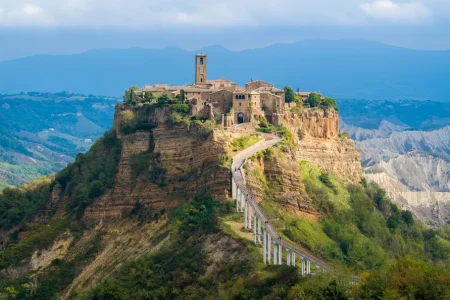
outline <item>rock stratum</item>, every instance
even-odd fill
[[[223,163],[224,157],[233,156],[230,145],[235,138],[246,136],[255,130],[251,125],[232,129],[215,128],[205,134],[204,129],[194,124],[178,123],[171,121],[171,111],[166,108],[149,110],[145,108],[136,108],[132,106],[118,105],[115,112],[114,129],[121,142],[121,153],[114,179],[113,188],[106,190],[104,194],[90,203],[85,211],[84,217],[90,219],[116,218],[131,210],[138,202],[145,207],[157,210],[175,207],[188,196],[205,192],[210,193],[217,199],[227,199],[230,195],[230,178],[228,165]],[[290,191],[301,191],[303,186],[298,175],[298,163],[303,160],[311,163],[349,183],[360,182],[362,175],[360,156],[351,139],[339,135],[338,114],[333,108],[325,109],[305,109],[301,114],[287,113],[282,121],[292,134],[292,143],[283,159],[279,158],[262,163],[267,177],[282,177],[281,191],[278,196],[286,208],[297,213],[315,218],[316,214],[309,200],[302,193]],[[62,208],[68,203],[56,185],[53,194],[52,204],[57,213],[64,213]],[[131,114],[146,126],[129,133],[123,128]],[[138,173],[135,168],[140,168]]]

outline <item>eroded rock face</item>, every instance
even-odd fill
[[[410,210],[420,219],[426,222],[434,222],[438,225],[445,225],[450,219],[450,163],[438,157],[434,157],[428,154],[419,152],[411,152],[407,154],[401,155],[386,162],[382,161],[373,166],[366,169],[366,178],[377,183],[382,187],[386,189],[392,200],[404,209]]]
[[[123,134],[120,130],[120,120],[123,107],[118,106],[117,118],[114,123],[119,136],[122,141],[122,152],[115,180],[114,189],[106,193],[87,208],[84,217],[91,218],[120,217],[124,211],[131,210],[137,202],[158,211],[163,208],[176,207],[185,197],[209,191],[216,199],[223,199],[228,196],[230,176],[227,168],[220,166],[220,160],[224,152],[225,144],[222,140],[224,133],[219,130],[214,130],[207,137],[200,135],[193,129],[188,129],[186,125],[173,125],[168,127],[166,123],[167,113],[164,109],[158,110],[145,117],[149,124],[157,124],[156,128],[149,130],[143,130],[128,134]],[[137,158],[139,163],[144,163],[149,166],[139,174],[135,174],[132,160]]]
[[[363,175],[363,171],[361,165],[361,157],[352,140],[346,136],[341,136],[339,132],[339,117],[337,111],[332,108],[327,108],[323,109],[305,109],[301,116],[294,114],[287,114],[284,119],[285,126],[293,133],[296,146],[295,156],[297,160],[305,160],[349,183],[356,183],[360,181]]]
[[[314,165],[348,183],[358,183],[364,175],[361,165],[360,153],[356,150],[354,143],[349,137],[339,135],[339,119],[337,111],[332,108],[324,109],[305,109],[302,114],[285,114],[282,124],[293,133],[294,149],[279,150],[273,157],[266,157],[248,162],[247,183],[250,190],[256,197],[257,201],[261,201],[263,194],[263,188],[269,183],[275,184],[272,188],[273,195],[280,204],[287,210],[302,217],[317,219],[318,214],[311,201],[306,194],[304,185],[300,180],[299,161],[307,161]],[[261,177],[265,178],[265,182],[262,182]]]
[[[276,200],[281,204],[283,208],[298,216],[316,220],[318,217],[318,213],[305,191],[305,187],[300,179],[298,162],[290,156],[276,154],[276,157],[268,158],[260,158],[256,160],[252,160],[248,161],[246,183],[249,190],[258,202],[263,201],[264,192],[263,188],[270,188],[272,193]],[[260,178],[264,178],[263,182]]]

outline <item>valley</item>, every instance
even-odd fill
[[[365,170],[365,178],[378,184],[386,190],[393,201],[401,207],[412,211],[417,217],[431,226],[445,226],[450,221],[450,191],[449,187],[450,173],[450,127],[447,122],[448,108],[439,103],[410,101],[386,101],[377,103],[373,102],[363,104],[353,101],[343,102],[341,129],[349,133],[362,153],[362,164]],[[364,117],[359,119],[350,114],[345,108],[351,105],[353,112],[358,111],[364,113]]]
[[[50,94],[32,93],[16,95],[0,95],[0,190],[8,186],[19,186],[25,183],[35,180],[41,176],[48,176],[59,171],[75,159],[78,153],[86,152],[91,146],[104,132],[110,128],[113,117],[114,107],[118,100],[117,98],[87,96],[63,92],[58,94]]]

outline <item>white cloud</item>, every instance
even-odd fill
[[[363,12],[368,16],[374,19],[383,20],[395,21],[402,22],[411,22],[418,23],[428,19],[431,17],[431,12],[429,8],[422,3],[417,1],[411,2],[394,2],[390,0],[376,0],[371,3],[364,3],[360,5]]]
[[[432,11],[450,7],[447,0],[421,0],[430,2],[430,9],[420,2],[393,2],[393,0],[333,0],[179,0],[0,0],[0,27],[41,26],[83,28],[212,28],[286,26],[330,26],[341,25],[346,26],[359,25],[369,22],[381,22],[385,20],[407,21],[416,20],[424,20],[430,17]]]
[[[33,4],[28,4],[30,3],[23,5],[23,11],[25,14],[26,15],[36,15],[42,13],[43,10],[42,9],[40,6]]]

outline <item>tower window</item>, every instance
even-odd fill
[[[204,59],[202,56],[200,59],[200,65],[203,65],[204,63]]]

